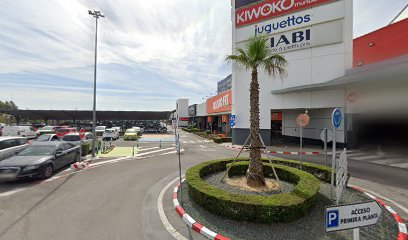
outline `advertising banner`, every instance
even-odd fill
[[[195,104],[188,107],[188,113],[190,117],[192,117],[196,116],[196,114],[197,104]]]
[[[218,113],[227,112],[231,111],[232,97],[232,91],[230,90],[228,90],[214,97],[208,99],[207,102],[207,113]]]
[[[268,1],[263,1],[257,4],[252,5],[236,10],[236,27],[240,27],[246,25],[259,22],[265,20],[284,15],[323,4],[335,1],[336,0],[266,0]]]
[[[232,75],[229,75],[229,76],[222,80],[217,83],[217,90],[218,94],[222,93],[223,92],[231,89],[232,85]]]

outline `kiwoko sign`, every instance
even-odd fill
[[[237,27],[259,22],[264,20],[288,14],[293,12],[298,11],[309,8],[319,5],[335,1],[336,0],[268,0],[260,3],[241,8],[236,10],[236,16],[235,23]]]

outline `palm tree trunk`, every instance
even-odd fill
[[[254,187],[265,186],[265,179],[263,173],[263,167],[261,159],[261,152],[260,147],[262,147],[260,136],[260,128],[259,105],[259,90],[258,75],[257,68],[252,69],[252,77],[250,85],[250,162],[246,177],[248,185]]]

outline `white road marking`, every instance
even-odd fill
[[[6,197],[12,195],[21,191],[25,190],[27,188],[19,188],[21,189],[17,189],[2,193],[0,193],[0,197]]]
[[[175,148],[171,147],[169,148],[167,148],[154,151],[146,152],[147,153],[136,154],[136,157],[141,156],[142,156],[154,153],[166,151],[171,149],[172,150]]]
[[[140,152],[154,149],[158,149],[160,147],[152,147],[150,148],[145,148],[147,149],[141,148],[139,150]]]
[[[170,151],[172,152],[168,152],[164,153],[158,155],[162,155],[160,156],[165,155],[176,153],[178,152],[176,151]],[[185,149],[181,149],[180,152],[184,152]]]
[[[175,182],[179,180],[179,178],[177,177],[166,185],[161,191],[159,194],[159,196],[157,202],[157,206],[160,218],[165,228],[175,239],[180,240],[188,240],[178,232],[171,224],[167,218],[164,211],[163,202],[163,198],[164,194],[170,186],[172,186]]]
[[[393,204],[402,210],[407,214],[408,214],[408,209],[396,202],[386,197],[379,194],[366,189],[358,186],[352,185],[349,186],[354,186],[359,188],[368,193],[376,196],[382,199],[383,200],[387,201]]]

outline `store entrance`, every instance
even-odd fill
[[[277,140],[282,140],[282,112],[272,112],[271,119],[271,139],[276,141]]]
[[[392,118],[371,117],[359,116],[358,117],[356,129],[357,131],[357,142],[359,147],[382,147],[405,148],[408,144],[408,116],[403,116]]]

